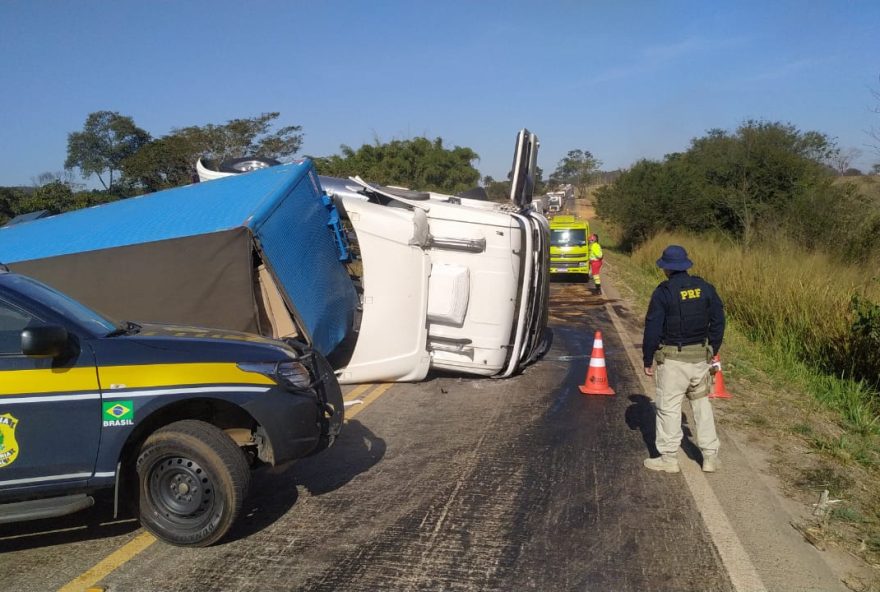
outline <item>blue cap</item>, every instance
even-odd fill
[[[689,258],[686,251],[683,247],[676,245],[669,245],[663,252],[661,257],[656,263],[659,268],[672,271],[683,271],[689,269],[693,264]]]

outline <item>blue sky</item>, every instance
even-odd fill
[[[880,160],[865,130],[880,126],[879,102],[870,93],[880,87],[880,2],[656,2],[473,2],[205,1],[0,1],[0,185],[29,185],[37,173],[62,170],[68,132],[80,130],[88,113],[104,109],[122,112],[156,137],[182,126],[223,122],[268,111],[281,111],[281,124],[302,124],[305,138],[302,154],[329,155],[341,146],[420,136],[442,137],[447,145],[471,146],[482,158],[476,165],[483,174],[502,179],[510,168],[515,131],[526,126],[540,137],[539,165],[549,174],[569,149],[590,149],[608,170],[687,148],[689,140],[712,128],[733,129],[746,118],[784,121],[834,137],[842,147],[864,150],[856,165],[865,168]]]

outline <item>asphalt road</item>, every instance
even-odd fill
[[[554,345],[546,358],[510,380],[437,377],[422,383],[360,388],[355,394],[361,399],[336,446],[318,455],[282,469],[262,469],[255,474],[243,519],[227,542],[208,549],[180,549],[150,540],[133,520],[110,522],[107,505],[60,520],[0,527],[0,572],[7,590],[55,590],[76,579],[80,589],[92,582],[112,591],[421,590],[616,590],[729,590],[733,589],[681,475],[647,473],[641,465],[653,436],[653,413],[600,298],[589,295],[582,284],[553,285],[552,318]],[[613,397],[590,397],[579,394],[596,330],[603,332]]]

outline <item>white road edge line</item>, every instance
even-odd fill
[[[764,584],[724,511],[718,499],[701,470],[685,456],[680,448],[679,453],[680,460],[689,462],[680,462],[683,476],[705,525],[716,548],[733,586],[737,592],[767,592],[767,588]],[[627,357],[632,365],[646,393],[653,393],[654,385],[644,374],[642,361],[626,338],[627,334],[622,322],[609,302],[604,305],[619,336],[623,342]]]

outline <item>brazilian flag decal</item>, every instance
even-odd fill
[[[134,408],[133,401],[129,400],[124,401],[102,402],[102,411],[103,427],[109,427],[128,426],[133,425],[134,413]]]

